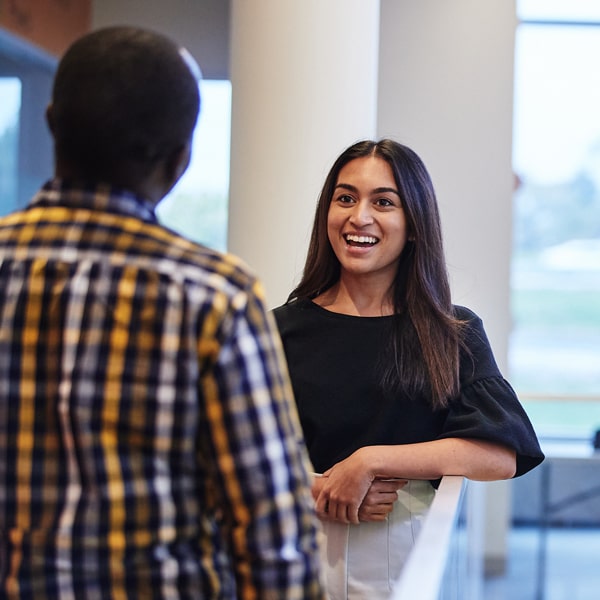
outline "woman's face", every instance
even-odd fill
[[[327,226],[329,240],[341,266],[342,275],[381,275],[388,279],[390,285],[397,272],[399,257],[407,241],[407,225],[401,199],[395,183],[391,167],[385,160],[372,156],[352,160],[340,170],[328,212]]]

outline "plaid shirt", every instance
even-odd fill
[[[57,179],[45,185],[26,209],[0,219],[0,597],[42,600],[49,598],[121,599],[126,598],[321,598],[316,547],[317,526],[310,496],[310,468],[272,315],[265,309],[259,284],[238,260],[203,248],[158,225],[152,207],[138,198],[104,188],[71,188]]]

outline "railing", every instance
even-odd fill
[[[459,598],[463,600],[474,597],[477,592],[472,592],[473,584],[477,584],[477,574],[473,572],[470,560],[473,549],[469,530],[473,523],[472,511],[468,504],[476,503],[476,498],[468,493],[467,481],[464,477],[454,476],[446,476],[442,480],[424,522],[415,544],[394,591],[392,600],[438,600],[448,598]]]
[[[395,588],[392,600],[478,600],[483,597],[484,562],[488,557],[483,555],[485,520],[496,515],[486,516],[485,482],[469,482],[463,477],[443,477],[412,551]],[[532,476],[541,478],[539,511],[541,524],[537,574],[538,598],[543,588],[545,577],[545,528],[552,511],[564,505],[567,500],[551,503],[548,479],[552,467],[559,463],[569,461],[575,464],[579,460],[588,463],[600,462],[600,450],[594,449],[592,435],[581,436],[581,430],[567,429],[564,425],[554,430],[544,429],[544,435],[540,437],[547,459],[542,467]],[[579,396],[539,395],[520,395],[521,400],[564,403],[576,401],[585,407],[594,403],[600,404],[600,396],[583,395]],[[568,503],[600,494],[600,487],[586,475],[587,485],[583,484],[568,498]],[[532,505],[537,507],[536,498],[531,497]],[[573,471],[568,474],[572,485]],[[600,432],[597,441],[600,445]]]

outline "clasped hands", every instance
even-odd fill
[[[356,524],[360,522],[375,522],[384,521],[392,510],[394,503],[397,499],[397,491],[407,484],[407,479],[379,479],[373,475],[357,456],[353,454],[314,479],[312,490],[316,511],[319,519]]]

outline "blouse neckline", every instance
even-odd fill
[[[369,316],[352,315],[338,312],[327,309],[316,303],[312,300],[307,298],[298,301],[301,302],[307,307],[311,308],[322,315],[337,319],[361,321],[363,322],[370,321],[384,322],[384,321],[393,319],[395,315]]]

